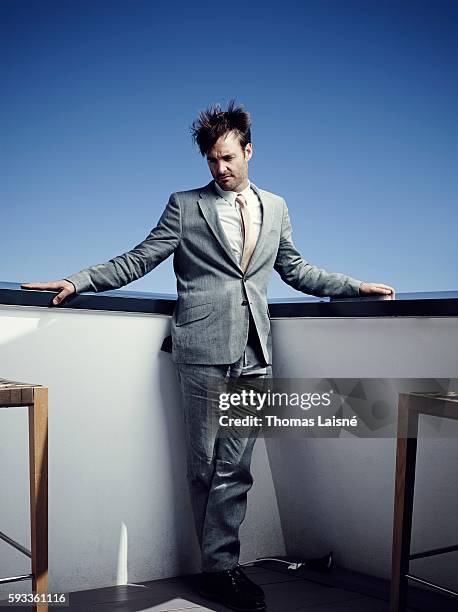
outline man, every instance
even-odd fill
[[[276,270],[284,281],[299,291],[319,296],[350,296],[369,294],[393,295],[394,289],[386,285],[361,282],[343,274],[331,274],[304,261],[294,246],[288,210],[282,197],[256,187],[248,178],[248,165],[253,153],[249,113],[231,101],[226,112],[218,106],[202,112],[192,126],[192,133],[202,155],[206,157],[213,180],[203,188],[172,194],[158,224],[142,242],[129,252],[55,282],[21,285],[29,289],[58,290],[52,302],[58,304],[75,292],[92,291],[98,292],[121,287],[146,274],[173,253],[178,297],[171,324],[172,350],[182,391],[188,445],[187,472],[197,533],[202,555],[201,593],[238,611],[258,611],[266,609],[263,590],[247,578],[238,565],[240,544],[237,532],[245,516],[247,493],[253,483],[249,467],[256,436],[218,437],[207,422],[207,384],[210,377],[222,380],[241,376],[262,377],[271,376],[271,337],[266,292],[272,269]]]

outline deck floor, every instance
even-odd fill
[[[262,586],[265,592],[268,612],[291,612],[295,611],[316,612],[388,612],[389,582],[384,580],[336,568],[329,573],[322,574],[305,570],[289,571],[285,565],[273,562],[264,562],[264,564],[246,568],[247,574],[257,583]],[[211,602],[198,595],[196,589],[196,576],[179,577],[140,583],[81,591],[70,593],[70,607],[60,609],[75,612],[176,612],[180,611],[203,612],[227,612],[229,608]],[[456,602],[447,597],[423,589],[409,588],[409,612],[416,610],[426,612],[449,612],[456,611]]]

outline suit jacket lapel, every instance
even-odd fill
[[[262,251],[267,242],[272,227],[274,216],[274,208],[267,200],[266,195],[262,196],[258,188],[251,182],[251,186],[257,195],[261,203],[262,211],[262,224],[260,233],[252,256],[247,269],[248,272]]]
[[[210,229],[218,242],[234,265],[241,271],[239,264],[236,259],[233,251],[230,245],[220,221],[215,202],[218,197],[218,195],[213,185],[213,181],[211,181],[200,193],[198,204],[203,215]]]

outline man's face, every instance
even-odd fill
[[[233,132],[230,132],[220,137],[206,155],[209,168],[213,177],[220,187],[226,191],[241,191],[248,186],[248,162],[251,158],[252,154],[252,144],[248,143],[244,150],[242,148],[238,138]]]

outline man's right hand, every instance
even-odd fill
[[[21,284],[21,288],[26,289],[45,290],[52,291],[56,291],[59,293],[53,298],[52,302],[54,305],[58,305],[65,299],[69,296],[76,292],[75,286],[69,281],[61,279],[63,280],[54,281],[45,283],[33,283]]]

